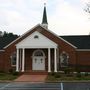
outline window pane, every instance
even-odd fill
[[[36,51],[34,55],[35,56],[43,56],[43,53],[40,51]]]
[[[68,57],[69,57],[67,53],[62,53],[60,56],[60,62],[62,67],[64,67],[68,66]]]
[[[12,65],[16,65],[16,53],[14,52],[11,57],[11,63]]]

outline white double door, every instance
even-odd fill
[[[45,58],[40,56],[36,56],[38,57],[33,57],[32,64],[32,69],[35,70],[45,70]]]

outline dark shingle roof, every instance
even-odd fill
[[[75,35],[77,36],[59,36],[61,37],[67,41],[75,46],[79,49],[90,49],[90,36],[88,35],[77,35],[79,36]]]
[[[90,36],[88,35],[77,35],[73,36],[59,36],[70,43],[75,46],[79,49],[90,49]],[[12,35],[8,35],[6,36],[0,37],[0,50],[1,50],[6,46],[17,38],[19,37],[16,35],[14,35],[10,34]]]
[[[6,35],[2,37],[0,37],[0,50],[1,50],[7,45],[17,38],[19,36],[15,35]]]

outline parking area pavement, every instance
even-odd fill
[[[77,84],[77,82],[73,82],[67,83],[69,82],[65,83],[66,82],[60,83],[62,82],[54,83],[37,83],[23,82],[13,82],[9,83],[0,83],[0,90],[90,90],[90,82],[85,82],[87,83],[83,82],[83,83],[78,82]]]
[[[72,82],[74,83],[71,82],[69,83],[64,83],[63,86],[63,90],[90,90],[90,82]]]
[[[0,90],[4,89],[2,88],[9,84],[10,83],[0,83]]]
[[[24,82],[23,83],[21,82],[14,82],[12,83],[0,83],[1,85],[0,86],[0,90],[60,90],[60,83],[32,83],[26,82],[28,83]]]

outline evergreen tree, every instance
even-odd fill
[[[0,38],[2,35],[2,31],[0,31]]]

